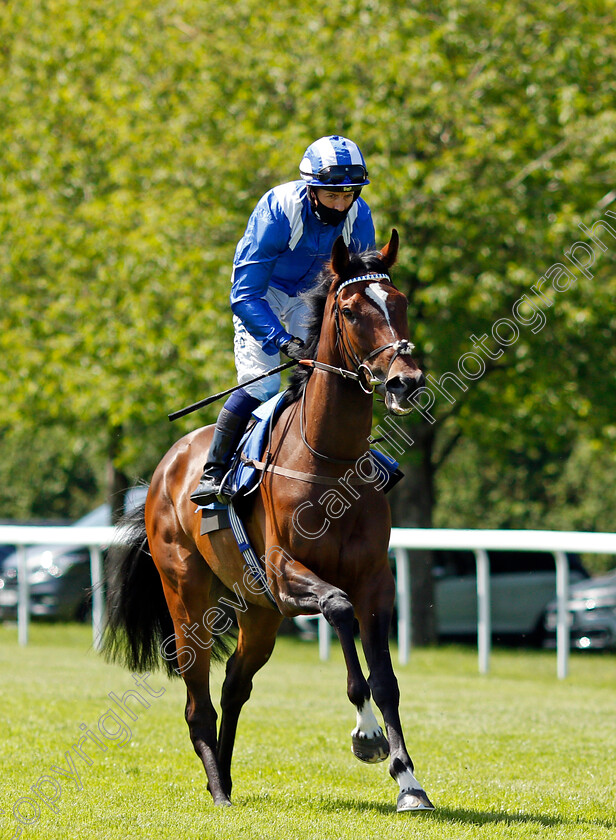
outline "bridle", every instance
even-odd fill
[[[406,339],[401,339],[381,345],[361,359],[352,344],[341,313],[338,298],[341,291],[352,283],[387,280],[391,285],[391,278],[386,273],[371,273],[346,280],[336,290],[334,300],[334,320],[336,332],[336,345],[341,348],[343,360],[345,356],[354,370],[335,366],[309,359],[301,360],[299,364],[339,375],[344,378],[357,381],[365,394],[373,394],[376,387],[386,385],[392,365],[399,355],[412,355],[414,345]],[[334,463],[354,463],[356,459],[339,459],[319,453],[307,442],[305,426],[305,400],[306,390],[304,387],[300,409],[300,433],[303,442],[312,454],[322,460]],[[394,348],[384,379],[377,378],[367,362],[390,348]]]
[[[338,298],[341,291],[349,285],[360,282],[391,280],[388,274],[382,273],[371,273],[346,280],[336,290],[334,300],[334,320],[336,332],[336,344],[340,348],[353,370],[337,367],[313,360],[302,360],[300,364],[327,371],[358,382],[363,391],[367,394],[374,393],[375,388],[386,384],[392,366],[399,355],[411,355],[415,346],[409,341],[402,339],[384,344],[372,351],[362,359],[355,350],[350,339],[341,314]],[[376,377],[367,362],[390,348],[394,348],[394,352],[390,360],[384,379]]]

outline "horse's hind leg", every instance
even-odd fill
[[[213,577],[213,573],[200,554],[178,544],[174,546],[162,541],[158,546],[155,538],[150,541],[153,556],[161,574],[165,595],[174,626],[177,655],[177,669],[185,681],[187,692],[185,715],[191,740],[196,753],[201,758],[208,780],[208,788],[216,805],[230,805],[229,792],[221,777],[217,757],[217,715],[210,697],[210,661],[213,642],[212,633],[203,621],[204,614],[212,606],[210,593]],[[173,649],[172,638],[162,644],[162,654],[168,657]]]
[[[210,698],[209,683],[204,683],[201,678],[194,679],[186,678],[187,697],[185,716],[189,729],[190,737],[195,751],[202,761],[208,780],[208,789],[211,794],[215,805],[230,805],[230,780],[228,786],[222,776],[217,759],[217,746],[216,729],[217,715]]]
[[[254,675],[269,659],[275,644],[276,634],[282,620],[282,616],[266,608],[244,603],[244,610],[236,609],[239,628],[238,640],[236,650],[227,663],[226,674],[222,689],[221,702],[222,716],[218,742],[218,764],[225,789],[230,794],[232,785],[231,778],[231,761],[238,721],[242,707],[250,697]]]

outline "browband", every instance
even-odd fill
[[[341,290],[350,284],[362,281],[373,280],[387,280],[391,282],[391,278],[388,274],[382,273],[374,273],[372,274],[368,274],[353,278],[350,279],[341,284],[336,291],[335,296],[337,297]]]

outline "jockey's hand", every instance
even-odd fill
[[[291,359],[298,361],[305,358],[305,346],[303,340],[297,337],[294,337],[281,345],[280,350]]]

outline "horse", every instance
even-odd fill
[[[110,559],[107,624],[103,643],[108,658],[141,672],[165,664],[170,675],[182,674],[187,690],[185,716],[194,749],[203,763],[214,805],[231,805],[231,761],[240,711],[251,695],[253,675],[269,661],[283,617],[322,614],[338,635],[347,671],[347,695],[356,710],[356,726],[352,733],[352,750],[359,759],[370,763],[390,758],[389,773],[398,784],[397,811],[430,811],[434,807],[414,774],[414,766],[406,747],[399,714],[399,690],[388,647],[395,591],[394,578],[387,558],[392,519],[381,481],[375,481],[369,445],[375,391],[383,397],[387,411],[400,415],[412,410],[410,399],[424,384],[423,374],[412,357],[407,318],[407,300],[391,281],[390,270],[397,258],[399,238],[395,228],[385,248],[352,255],[341,236],[334,244],[330,259],[307,298],[311,313],[306,344],[307,359],[295,369],[281,413],[271,432],[267,462],[262,464],[258,490],[236,502],[250,541],[262,561],[266,585],[260,587],[247,571],[236,540],[228,527],[202,536],[199,515],[188,497],[198,480],[214,430],[207,426],[187,434],[167,452],[153,474],[144,508],[122,529],[124,545]],[[209,669],[232,622],[220,604],[235,607],[238,641],[227,663],[222,689],[220,728],[210,694]],[[369,672],[365,678],[354,642],[356,621]],[[372,698],[383,715],[385,735],[374,714]]]

